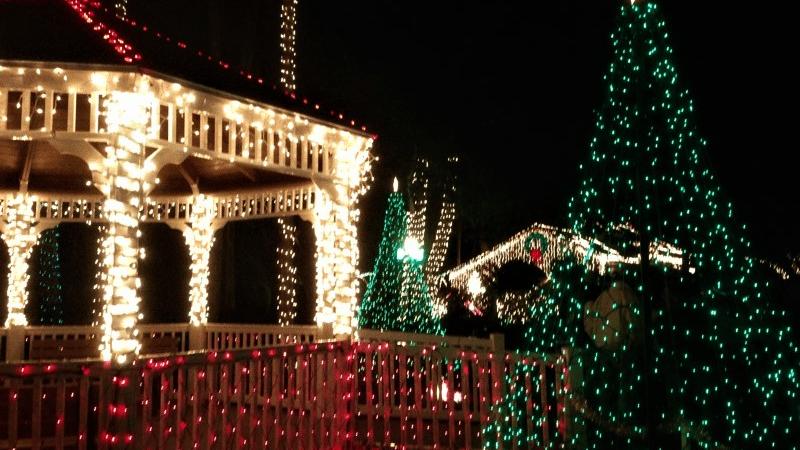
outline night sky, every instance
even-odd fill
[[[464,254],[477,251],[481,239],[493,244],[536,220],[565,226],[566,203],[577,187],[577,164],[587,158],[595,113],[606,88],[601,79],[611,57],[609,34],[613,29],[619,1],[496,2],[467,0],[430,2],[374,0],[357,2],[302,2],[299,29],[299,87],[312,88],[359,113],[381,136],[376,150],[382,159],[378,167],[376,185],[369,198],[364,233],[372,239],[380,230],[379,210],[393,174],[401,174],[417,152],[438,162],[453,152],[462,156],[461,197]],[[752,3],[662,0],[681,79],[695,100],[699,130],[710,143],[709,162],[720,177],[724,192],[733,200],[738,218],[749,224],[756,252],[776,258],[800,249],[800,233],[793,219],[797,209],[795,167],[791,153],[796,150],[798,71],[791,57],[797,45],[797,30],[778,9],[760,7]]]
[[[567,200],[577,190],[577,165],[588,156],[587,148],[593,129],[594,109],[600,106],[606,87],[601,79],[611,59],[610,38],[619,4],[619,0],[562,0],[547,2],[456,0],[420,1],[363,0],[353,1],[300,0],[298,14],[297,83],[299,93],[359,119],[379,136],[374,152],[381,158],[374,171],[376,180],[362,207],[362,270],[370,270],[378,243],[386,197],[393,177],[406,178],[417,156],[430,159],[435,175],[449,155],[460,156],[458,204],[462,254],[466,259],[534,222],[565,226]],[[800,252],[800,230],[793,220],[798,204],[796,197],[795,131],[799,122],[796,107],[800,99],[796,64],[797,30],[792,17],[780,9],[752,3],[662,0],[682,85],[688,87],[695,102],[698,129],[711,145],[706,159],[720,178],[724,192],[734,203],[737,219],[748,224],[755,255],[780,260],[788,253]],[[164,2],[129,0],[131,16],[209,53],[275,81],[278,75],[278,0],[171,0]],[[164,231],[170,238],[154,241],[152,273],[184,287],[185,271],[162,271],[162,267],[185,267],[180,235]],[[238,224],[221,232],[212,262],[234,260],[244,267],[234,236],[267,236],[269,228]],[[230,297],[262,296],[270,287],[246,295],[226,284],[232,282],[217,268],[214,289],[228,292]],[[247,274],[236,267],[222,269],[244,284]],[[160,43],[142,43],[154,62]],[[4,39],[5,47],[23,50],[27,42]],[[311,232],[305,228],[301,244],[310,246]],[[185,288],[176,289],[168,297],[185,298]],[[185,314],[181,305],[174,307],[175,321]],[[202,80],[203,73],[184,74],[184,78]],[[161,279],[151,283],[162,297]],[[269,247],[275,237],[264,237],[260,242]],[[262,272],[272,270],[268,260],[259,267]],[[312,286],[302,286],[310,298],[313,294]],[[36,0],[37,5],[61,3]],[[9,36],[20,36],[10,25]],[[149,56],[143,51],[145,67]]]

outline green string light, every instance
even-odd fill
[[[59,232],[56,227],[42,232],[38,242],[40,248],[38,282],[41,294],[40,305],[40,322],[45,325],[62,325],[64,321],[63,298],[62,294],[63,288],[61,278],[61,264],[59,252]]]
[[[381,241],[373,271],[358,311],[358,328],[433,334],[444,334],[440,322],[433,314],[433,300],[428,290],[422,266],[424,257],[418,243],[408,236],[408,217],[403,193],[395,192],[389,195]]]

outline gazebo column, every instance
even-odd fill
[[[27,287],[30,276],[28,272],[29,265],[28,260],[38,238],[38,232],[34,227],[33,199],[28,194],[19,194],[6,204],[6,214],[2,237],[8,248],[9,260],[7,295],[7,317],[4,325],[8,329],[7,333],[6,360],[19,360],[23,358],[24,348],[24,327],[28,325],[25,310],[28,299]]]
[[[190,265],[189,300],[190,305],[189,318],[190,328],[189,343],[191,350],[200,350],[206,348],[206,327],[208,320],[208,294],[210,253],[214,243],[214,220],[216,216],[215,204],[214,200],[201,194],[194,197],[189,218],[188,226],[183,232],[189,251],[191,261]]]
[[[104,360],[112,360],[120,365],[129,364],[138,353],[141,345],[136,324],[140,318],[139,307],[140,299],[139,295],[138,260],[140,256],[139,239],[139,208],[143,204],[144,152],[147,126],[149,122],[148,108],[152,103],[150,96],[137,93],[112,92],[107,101],[106,118],[109,132],[114,134],[114,139],[106,148],[104,167],[96,174],[97,184],[106,197],[103,204],[104,214],[108,222],[107,233],[103,242],[103,263],[107,273],[104,297],[101,355]]]
[[[358,250],[355,226],[350,221],[348,208],[333,201],[325,191],[318,191],[314,225],[316,240],[316,288],[317,292],[316,321],[319,326],[332,325],[334,335],[352,335],[357,293],[356,265],[358,260]]]
[[[314,214],[314,228],[316,239],[316,288],[317,292],[316,321],[319,326],[324,328],[330,323],[334,335],[351,335],[356,325],[355,314],[357,300],[359,292],[357,274],[359,255],[357,225],[359,218],[358,199],[367,191],[371,166],[371,158],[369,151],[373,140],[358,137],[349,142],[343,142],[339,144],[332,159],[333,185],[319,181],[320,188],[316,191]]]

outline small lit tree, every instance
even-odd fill
[[[408,215],[402,193],[397,192],[395,180],[395,191],[389,196],[381,239],[376,262],[358,311],[358,320],[359,328],[438,334],[442,333],[440,322],[433,315],[433,303],[425,282],[422,268],[423,252],[419,243],[407,234]]]

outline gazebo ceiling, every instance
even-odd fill
[[[28,151],[32,152],[30,164],[28,191],[34,193],[55,193],[87,198],[99,196],[100,192],[92,185],[92,175],[86,163],[77,157],[59,153],[49,142],[41,140],[28,141],[0,140],[0,191],[15,192],[20,189],[20,183],[25,167]],[[275,172],[255,166],[247,166],[222,160],[210,160],[189,156],[180,165],[168,164],[159,171],[156,186],[149,194],[156,196],[187,196],[193,194],[190,180],[197,184],[200,193],[207,194],[264,190],[280,186],[301,185],[310,181],[305,178]]]
[[[19,190],[29,152],[31,152],[28,191],[43,193],[56,193],[86,197],[99,196],[100,192],[91,184],[92,176],[87,164],[75,156],[61,154],[46,141],[24,141],[0,140],[0,190],[8,192],[15,192]]]
[[[157,185],[150,194],[156,196],[192,195],[190,180],[194,180],[200,193],[207,194],[214,194],[222,192],[245,191],[307,183],[307,179],[278,173],[254,167],[231,163],[219,160],[210,160],[194,157],[189,157],[179,165],[170,164],[161,169],[158,175]]]

